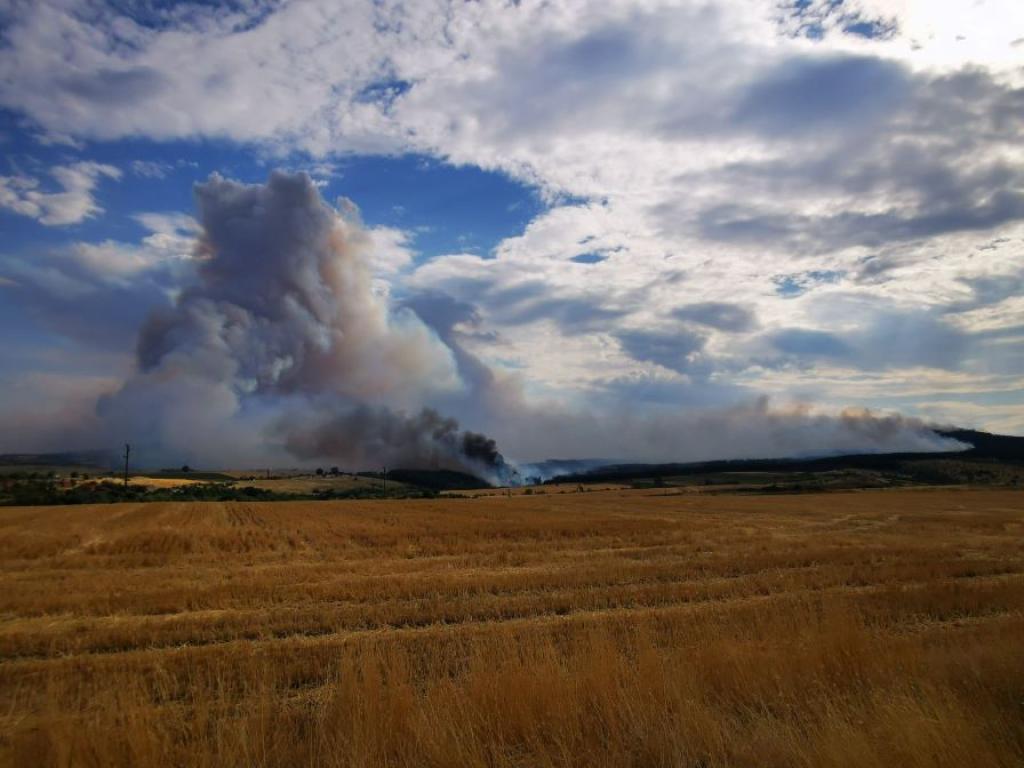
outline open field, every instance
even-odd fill
[[[434,489],[388,479],[386,487],[381,478],[339,473],[285,472],[268,476],[236,471],[228,472],[166,470],[130,473],[126,484],[122,475],[108,471],[89,474],[70,471],[25,472],[17,468],[25,465],[9,465],[16,469],[7,473],[0,471],[0,506],[32,506],[142,502],[313,500],[365,498],[413,498],[438,495]]]
[[[443,495],[471,498],[499,497],[503,496],[563,494],[572,493],[616,490],[620,491],[629,489],[631,485],[624,483],[597,483],[589,484],[552,482],[547,484],[539,485],[527,485],[515,487],[500,487],[463,490],[454,490],[444,491]]]
[[[735,766],[1019,766],[1024,764],[1024,493],[1010,490],[898,490],[820,495],[723,496],[610,491],[469,499],[248,503],[164,503],[0,508],[0,764],[28,766]]]
[[[176,478],[140,475],[133,475],[129,477],[129,484],[133,486],[138,486],[152,488],[174,488],[201,484],[206,481],[188,478]],[[115,478],[113,481],[118,482]]]
[[[344,491],[381,489],[382,481],[376,478],[345,474],[334,476],[298,475],[277,477],[266,479],[258,477],[254,480],[238,479],[235,484],[240,487],[253,487],[279,493],[309,494],[318,491]],[[388,484],[393,490],[405,486],[390,480]]]
[[[213,482],[227,483],[240,487],[252,487],[279,493],[310,494],[317,490],[325,491],[329,490],[342,491],[358,489],[380,489],[381,479],[348,474],[322,475],[293,473],[276,475],[269,477],[247,473],[229,471],[224,473],[214,472],[177,473],[173,472],[132,472],[129,477],[129,485],[153,488],[174,488]],[[16,473],[53,474],[66,484],[76,484],[105,479],[120,484],[122,476],[118,473],[100,470],[95,467],[9,466],[0,465],[0,477]],[[389,480],[389,487],[404,488],[404,484]],[[70,477],[73,470],[76,477]]]
[[[0,463],[0,477],[15,474],[25,474],[30,473],[47,474],[52,473],[64,476],[68,476],[73,472],[80,475],[87,475],[91,477],[95,477],[106,474],[107,470],[91,465],[63,465],[41,464],[6,464]]]

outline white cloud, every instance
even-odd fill
[[[1020,65],[1019,51],[1015,51],[1013,44],[1024,27],[1024,6],[1014,0],[945,0],[939,3],[932,0],[846,0],[825,26],[840,29],[852,20],[893,20],[896,33],[884,44],[917,66],[954,68],[966,65],[977,65],[1015,68]],[[829,0],[816,0],[810,5],[820,8],[830,5]]]
[[[102,177],[117,179],[121,177],[121,171],[111,165],[85,161],[66,165],[54,166],[49,172],[63,191],[55,192],[41,191],[38,179],[24,176],[14,176],[0,177],[0,207],[34,218],[48,226],[61,226],[77,223],[101,213],[103,209],[96,200],[93,194]]]
[[[172,296],[177,291],[182,272],[194,254],[199,227],[193,217],[178,213],[141,213],[134,217],[149,233],[136,243],[107,239],[96,242],[78,241],[37,253],[0,254],[0,264],[10,277],[0,277],[0,282],[19,287],[29,292],[39,311],[50,302],[65,302],[71,306],[86,297],[101,297],[115,291],[138,292],[138,301],[152,299],[151,290],[163,296]],[[82,323],[86,325],[93,319],[82,317]],[[103,314],[102,304],[94,309]]]
[[[137,277],[141,273],[161,268],[168,268],[191,258],[196,246],[196,237],[199,231],[198,223],[190,216],[178,213],[140,213],[133,217],[150,232],[137,244],[108,240],[97,242],[74,242],[53,257],[75,265],[88,280],[101,282],[124,281]]]
[[[143,178],[156,179],[165,179],[174,167],[169,164],[155,161],[136,160],[131,163],[131,169],[134,174]]]
[[[379,285],[401,292],[445,292],[480,309],[479,338],[466,345],[494,365],[513,364],[537,387],[584,393],[627,378],[684,385],[726,379],[746,388],[867,399],[915,391],[918,381],[956,374],[984,389],[996,360],[1014,355],[985,336],[1024,324],[1019,300],[986,284],[1018,280],[1024,260],[1024,108],[1020,88],[1021,3],[1010,0],[812,2],[800,13],[773,0],[472,3],[307,2],[257,9],[259,19],[213,7],[165,17],[161,26],[145,26],[108,9],[82,14],[71,1],[24,5],[0,49],[0,103],[29,117],[46,135],[88,139],[213,137],[312,154],[310,167],[327,177],[344,153],[415,151],[506,173],[539,187],[552,207],[488,255],[452,254],[418,266],[408,233],[387,227],[373,230]],[[916,350],[837,359],[791,354],[786,366],[768,366],[764,344],[781,332],[804,329],[851,344],[884,343],[885,327],[918,334],[949,326],[965,346],[956,360],[923,357]],[[127,277],[188,248],[191,228],[154,221],[142,250],[115,243],[76,247],[76,258],[93,270]],[[95,172],[60,204],[23,176],[0,180],[0,205],[55,225],[95,214]],[[701,324],[678,309],[698,304],[737,307],[758,322],[733,330]],[[686,351],[686,372],[657,363],[679,359],[663,354],[674,333]],[[848,383],[829,392],[815,384],[838,370]],[[167,169],[143,160],[132,171],[152,178]],[[696,328],[706,341],[699,351],[687,346]]]
[[[415,251],[412,246],[412,234],[402,229],[390,227],[377,227],[367,230],[372,242],[371,256],[373,268],[376,274],[387,276],[397,273],[408,268],[413,262]]]

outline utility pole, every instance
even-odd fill
[[[382,495],[386,498],[387,490],[387,468],[385,465],[383,468],[383,486]]]
[[[124,486],[126,490],[128,487],[128,470],[129,466],[130,444],[126,443],[125,445],[124,460]]]

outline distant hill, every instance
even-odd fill
[[[433,491],[456,490],[470,490],[488,488],[492,486],[488,483],[475,475],[457,471],[442,469],[433,470],[427,469],[394,469],[388,471],[387,476],[388,480],[408,484]],[[376,472],[360,472],[359,476],[379,478],[383,477],[382,473]]]
[[[972,477],[972,471],[963,467],[978,465],[1006,464],[1015,467],[1024,467],[1024,437],[998,435],[972,430],[954,429],[935,432],[971,445],[969,450],[950,452],[889,453],[858,454],[808,458],[719,460],[685,463],[625,463],[608,465],[582,472],[558,475],[547,482],[629,482],[643,479],[662,480],[666,478],[728,473],[822,473],[849,470],[861,470],[897,476],[904,479],[926,482],[958,482],[961,476]]]
[[[603,459],[548,459],[543,461],[518,465],[517,469],[524,480],[528,482],[542,482],[556,476],[585,473],[609,465],[619,463],[613,460]]]
[[[116,459],[110,452],[101,450],[87,450],[83,451],[75,451],[48,453],[22,453],[0,454],[0,466],[14,466],[95,467],[99,469],[108,469],[116,465]]]
[[[976,481],[986,475],[1005,479],[1024,473],[1024,437],[1001,435],[967,429],[943,429],[935,433],[971,445],[968,450],[952,452],[854,454],[813,458],[743,459],[680,463],[630,463],[591,459],[555,459],[523,465],[519,469],[526,482],[595,483],[626,483],[643,480],[661,481],[667,478],[697,478],[723,474],[748,473],[815,474],[846,471],[866,472],[898,482],[950,483]],[[118,457],[108,451],[90,450],[47,453],[0,454],[0,466],[14,467],[93,468],[105,470],[118,467]],[[395,469],[387,473],[390,480],[434,491],[480,489],[490,487],[489,483],[471,474],[449,470]],[[196,480],[231,480],[230,476],[211,473],[191,473],[186,476]],[[179,472],[164,471],[166,476],[179,476]],[[380,473],[368,473],[364,476],[380,477]]]
[[[954,429],[952,430],[934,430],[939,435],[955,439],[974,446],[966,451],[955,454],[962,458],[989,458],[1017,462],[1024,462],[1024,437],[1001,435],[966,429]]]

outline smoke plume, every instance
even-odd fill
[[[433,409],[425,408],[414,416],[384,408],[360,406],[333,415],[311,412],[291,417],[279,426],[286,436],[286,446],[293,455],[306,459],[329,456],[350,466],[380,466],[457,470],[472,473],[494,483],[507,483],[515,480],[515,472],[503,459],[494,440],[478,433],[460,430],[458,422],[453,418],[443,416]]]
[[[152,314],[140,332],[137,351],[139,373],[100,406],[101,415],[120,433],[138,435],[151,457],[219,463],[261,460],[267,444],[279,448],[278,460],[328,458],[359,466],[380,464],[486,470],[493,477],[503,464],[492,439],[459,430],[456,422],[427,409],[414,418],[391,408],[415,407],[434,394],[459,390],[461,383],[450,348],[409,309],[393,309],[372,282],[372,239],[348,204],[337,210],[325,203],[307,175],[275,172],[265,185],[244,185],[215,175],[195,189],[202,233],[197,248],[195,281],[183,290],[172,308]]]
[[[413,296],[396,303],[374,280],[372,237],[348,202],[329,206],[307,175],[274,172],[266,184],[246,185],[215,175],[195,188],[200,231],[194,261],[194,275],[169,308],[152,313],[138,334],[137,371],[115,394],[101,398],[97,411],[110,444],[131,440],[143,462],[185,462],[214,467],[327,460],[354,469],[382,466],[463,470],[497,482],[516,482],[517,475],[489,436],[461,429],[455,418],[441,414],[437,407],[499,434],[520,458],[600,456],[618,460],[675,461],[895,450],[950,450],[962,446],[940,437],[919,421],[848,411],[837,417],[818,414],[803,406],[775,407],[765,399],[711,411],[632,407],[628,402],[574,409],[528,399],[518,380],[492,370],[464,346],[457,328],[480,321],[476,309],[439,296]]]
[[[691,408],[635,408],[627,404],[597,413],[592,410],[569,411],[554,408],[538,411],[535,406],[524,407],[511,419],[485,426],[501,435],[504,445],[513,445],[513,455],[531,457],[598,457],[617,462],[685,462],[718,459],[747,459],[818,456],[863,453],[958,451],[970,447],[956,440],[941,436],[922,420],[896,415],[876,414],[863,409],[847,409],[838,414],[824,413],[806,404],[775,404],[766,396],[729,406],[702,410]],[[548,474],[535,466],[521,468],[524,475]]]
[[[266,185],[244,185],[215,176],[195,189],[202,232],[198,250],[198,281],[183,292],[173,310],[152,315],[141,331],[137,355],[142,372],[193,374],[219,381],[234,380],[238,389],[253,394],[328,393],[360,400],[399,399],[422,390],[424,381],[443,389],[458,385],[450,350],[409,311],[391,312],[386,299],[374,293],[370,266],[371,244],[367,233],[353,214],[341,215],[324,202],[308,176],[275,172]]]

